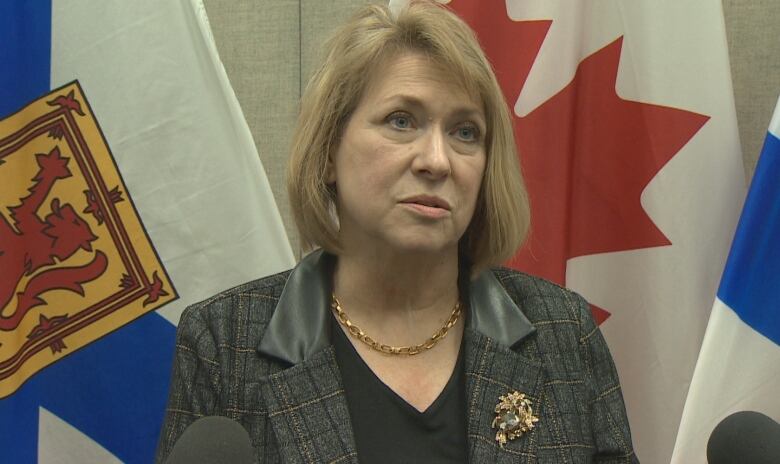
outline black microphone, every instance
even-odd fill
[[[225,463],[234,464],[251,464],[255,463],[253,450],[248,433],[240,424],[226,417],[214,416],[199,418],[187,428],[175,444],[165,464],[221,464]]]
[[[775,464],[780,463],[780,425],[768,416],[754,411],[742,411],[729,415],[714,428],[707,445],[707,459],[709,464]]]

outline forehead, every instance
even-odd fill
[[[480,97],[473,92],[469,92],[461,83],[454,73],[439,62],[420,52],[401,52],[384,59],[370,74],[361,99],[376,104],[402,96],[422,100],[432,100],[437,103],[446,103],[483,113],[483,104]]]

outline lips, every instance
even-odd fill
[[[402,200],[401,203],[408,204],[413,204],[420,205],[425,207],[442,209],[448,211],[450,211],[451,208],[448,202],[440,197],[427,195],[418,195]]]

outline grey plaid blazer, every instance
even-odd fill
[[[162,463],[185,428],[201,416],[222,415],[238,421],[249,433],[259,463],[358,463],[343,386],[331,343],[328,321],[333,257],[318,251],[304,258],[296,268],[228,290],[185,310],[179,325],[169,400],[156,457]],[[636,463],[630,432],[617,374],[605,341],[591,318],[588,304],[576,294],[541,279],[506,269],[488,270],[467,285],[469,304],[464,340],[467,401],[467,435],[470,463]],[[499,448],[492,425],[499,396],[517,390],[529,396],[539,420],[533,430]]]

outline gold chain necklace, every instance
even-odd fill
[[[448,332],[457,322],[461,313],[460,300],[455,305],[451,315],[445,325],[436,331],[429,339],[422,343],[417,345],[397,347],[380,343],[364,333],[359,327],[353,324],[341,307],[340,303],[334,294],[332,294],[331,308],[335,311],[338,321],[345,327],[351,335],[375,350],[390,355],[415,355],[432,348],[442,339],[446,336]]]

